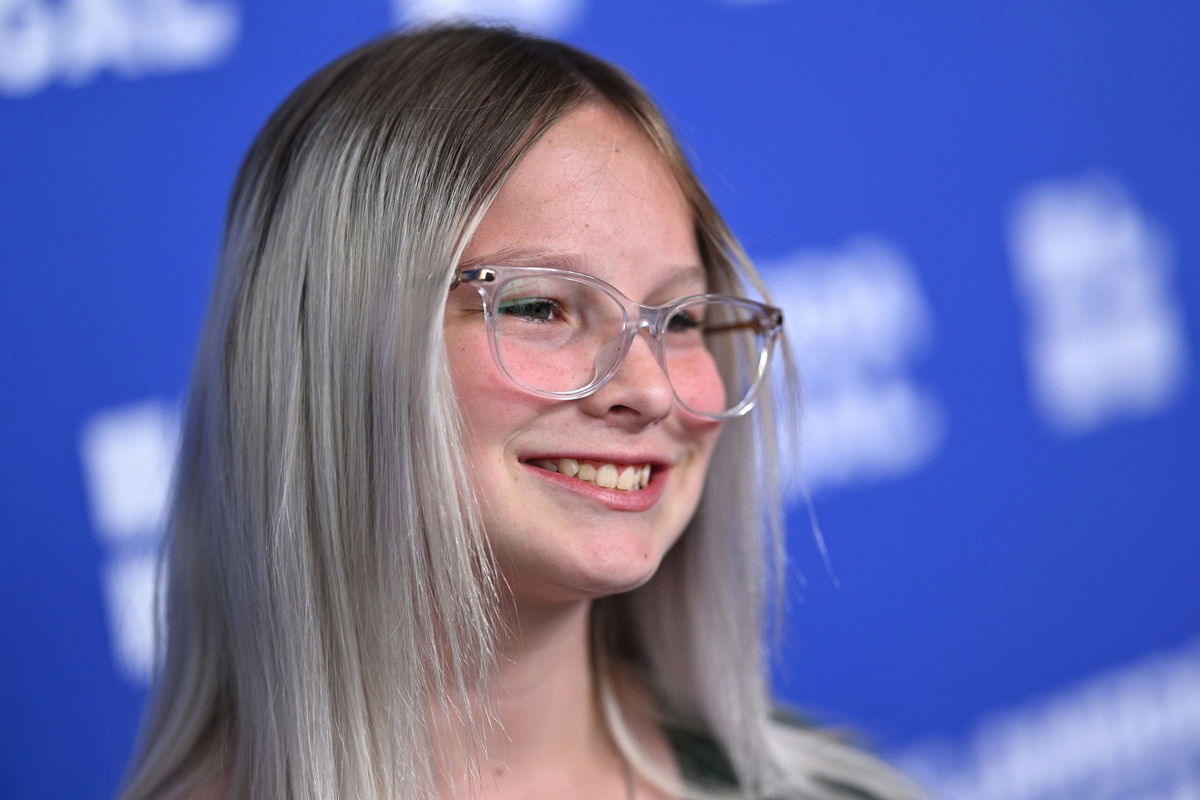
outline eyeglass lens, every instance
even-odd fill
[[[620,303],[606,292],[590,284],[560,275],[511,279],[498,289],[494,318],[497,349],[502,366],[515,381],[534,391],[569,392],[583,389],[612,367],[623,340],[625,313]],[[729,301],[701,300],[677,308],[666,324],[663,342],[665,369],[678,400],[691,411],[718,415],[737,407],[754,391],[763,370],[768,343],[758,323],[758,308]]]

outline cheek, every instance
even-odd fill
[[[447,357],[451,375],[461,407],[466,408],[464,402],[475,396],[471,390],[495,383],[498,376],[486,340],[485,336],[447,331],[446,338]]]
[[[449,368],[455,391],[458,405],[467,423],[478,423],[495,415],[496,404],[511,402],[512,384],[499,370],[492,355],[487,334],[481,317],[471,317],[448,322],[443,331]]]
[[[701,466],[700,472],[702,481],[707,472],[717,442],[723,427],[723,422],[708,420],[699,420],[692,417],[693,421],[689,425],[691,435],[695,444],[695,451]]]
[[[508,441],[544,411],[547,401],[530,394],[514,384],[496,365],[481,323],[477,327],[464,323],[446,329],[444,334],[448,362],[458,408],[466,425],[464,445],[469,459],[478,466],[497,457]]]
[[[713,355],[703,348],[690,348],[684,351],[668,354],[668,369],[673,387],[681,400],[692,410],[710,413],[720,413],[726,409],[726,392],[721,374]]]
[[[698,492],[702,490],[710,464],[725,423],[722,421],[709,419],[690,414],[682,409],[677,409],[675,416],[677,426],[675,435],[682,442],[686,442],[688,455],[686,474],[689,485]]]
[[[456,403],[465,425],[463,445],[469,460],[478,464],[483,454],[482,449],[486,444],[500,435],[500,431],[494,429],[498,419],[504,415],[497,413],[497,406],[505,403],[504,378],[495,367],[485,335],[459,326],[445,330],[447,358],[455,394]]]

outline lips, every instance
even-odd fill
[[[655,506],[661,498],[667,486],[670,463],[661,459],[637,456],[615,460],[611,456],[592,454],[538,454],[537,457],[520,458],[521,464],[532,474],[561,489],[614,510],[632,512],[649,510]]]

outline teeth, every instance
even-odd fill
[[[595,481],[596,485],[605,488],[615,488],[618,480],[618,475],[616,467],[611,464],[603,464],[597,470]]]
[[[617,480],[616,488],[627,491],[632,489],[639,481],[641,469],[630,466],[623,470]]]
[[[556,460],[546,459],[534,459],[530,463],[540,468],[592,483],[600,487],[625,491],[636,491],[646,487],[651,479],[652,469],[650,463],[639,466],[626,466],[622,468],[610,463],[596,465],[569,458],[561,458]]]

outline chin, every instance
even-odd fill
[[[535,568],[503,569],[514,594],[523,599],[556,602],[588,600],[629,592],[647,583],[657,572],[663,554],[641,549],[618,558],[611,552],[606,557],[552,562],[544,561]]]
[[[657,561],[652,569],[643,569],[635,572],[631,571],[618,575],[608,574],[600,576],[596,576],[579,587],[579,591],[582,596],[593,599],[625,593],[641,587],[651,580],[657,571]]]
[[[589,548],[576,563],[577,585],[592,597],[599,597],[627,592],[642,586],[653,578],[670,548],[676,540],[674,536],[664,541],[655,536],[635,535],[627,538],[617,536],[604,542],[604,546]]]

